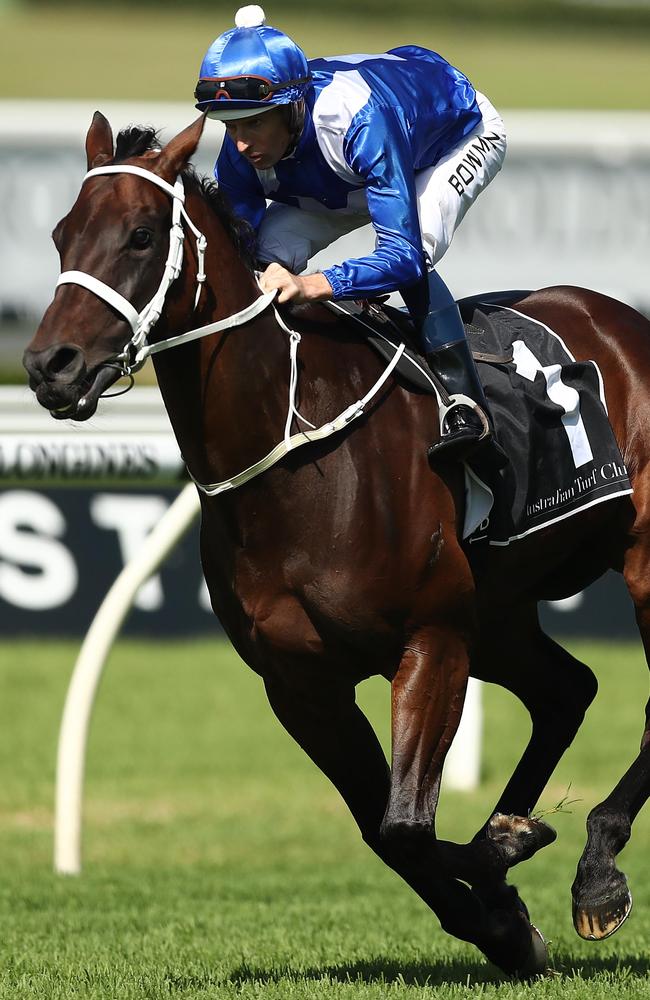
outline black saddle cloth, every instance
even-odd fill
[[[468,535],[470,545],[506,545],[549,524],[569,517],[586,508],[631,493],[629,478],[608,419],[602,376],[595,362],[575,360],[557,333],[513,308],[476,301],[471,317],[473,349],[495,353],[512,351],[513,361],[501,365],[477,363],[499,440],[508,455],[510,464],[498,472],[486,472],[474,464],[474,470],[492,491],[495,500],[489,516]]]
[[[517,310],[515,305],[529,294],[523,291],[481,294],[458,302],[494,423],[497,438],[510,459],[505,469],[494,470],[488,462],[476,459],[466,471],[467,499],[464,537],[478,551],[482,545],[507,545],[555,521],[570,517],[584,508],[632,493],[629,479],[608,419],[602,377],[595,361],[575,361],[558,334]],[[407,357],[397,371],[421,391],[436,392],[425,362],[418,353],[409,319],[398,310],[383,308],[385,315],[376,321],[361,308],[359,317],[373,346],[389,359],[403,338],[410,345]]]

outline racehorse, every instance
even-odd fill
[[[448,932],[474,944],[503,971],[524,976],[544,970],[547,950],[515,888],[505,882],[508,869],[554,838],[550,828],[528,817],[597,690],[592,672],[541,631],[536,602],[570,596],[611,567],[624,572],[647,653],[650,640],[650,584],[646,570],[650,540],[650,482],[646,452],[650,434],[650,324],[630,307],[594,292],[563,286],[532,293],[517,302],[517,310],[558,330],[576,358],[594,359],[604,375],[612,427],[635,489],[633,495],[610,501],[492,552],[475,576],[460,539],[464,494],[461,468],[430,469],[425,452],[439,430],[437,402],[391,378],[380,384],[367,410],[338,422],[335,433],[259,466],[297,426],[296,383],[305,420],[320,428],[379,379],[383,366],[351,321],[320,305],[277,310],[257,286],[246,234],[212,183],[200,180],[189,166],[204,127],[202,117],[160,150],[152,130],[126,129],[114,149],[110,124],[98,111],[86,137],[88,173],[73,208],[53,231],[63,270],[58,289],[23,359],[38,400],[56,419],[87,419],[108,387],[151,352],[164,401],[189,473],[202,488],[201,557],[214,611],[241,657],[261,676],[272,708],[282,724],[340,791],[369,846],[423,898]],[[533,719],[531,740],[486,824],[469,844],[454,844],[435,837],[435,817],[443,762],[458,725],[469,674],[502,685],[520,698]],[[650,722],[647,714],[641,752],[614,790],[588,817],[588,840],[573,887],[575,927],[584,937],[603,938],[614,932],[629,913],[632,897],[614,862],[650,789]],[[374,732],[355,702],[355,684],[377,673],[392,683],[392,762],[389,768]]]

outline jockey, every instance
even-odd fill
[[[476,91],[464,75],[432,51],[409,44],[378,55],[351,55],[309,60],[289,36],[266,24],[263,9],[252,4],[237,11],[234,27],[218,37],[206,52],[195,93],[197,108],[225,124],[226,135],[215,166],[216,179],[236,210],[257,232],[257,259],[266,267],[259,281],[263,291],[278,290],[278,302],[363,299],[399,290],[420,332],[427,362],[453,399],[443,418],[440,440],[428,450],[432,461],[463,460],[481,448],[487,458],[503,465],[503,453],[491,434],[486,400],[474,365],[457,305],[435,268],[470,205],[501,168],[507,148],[503,122],[488,100]],[[309,258],[341,236],[371,222],[376,232],[375,251],[310,274],[303,274]]]

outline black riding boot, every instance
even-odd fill
[[[450,407],[443,411],[440,439],[429,448],[428,457],[432,463],[452,461],[462,461],[481,454],[497,468],[503,467],[509,461],[493,435],[488,406],[467,341],[462,340],[426,354],[427,363],[452,399]]]
[[[419,329],[426,359],[432,371],[452,399],[449,405],[441,409],[441,439],[429,448],[428,455],[431,462],[462,461],[480,452],[493,467],[501,468],[509,461],[494,438],[487,403],[466,338],[462,319],[457,305],[445,282],[435,270],[429,270],[425,279],[401,292],[415,324]]]

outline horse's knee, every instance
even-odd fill
[[[379,827],[373,827],[372,829],[368,828],[360,828],[361,835],[363,843],[373,851],[382,860],[387,861],[387,855],[383,848],[383,844],[380,833]]]
[[[435,844],[435,838],[430,824],[410,819],[392,817],[387,814],[382,822],[379,832],[379,840],[382,853],[393,855],[397,853],[403,857],[418,857],[426,850],[432,850]]]

